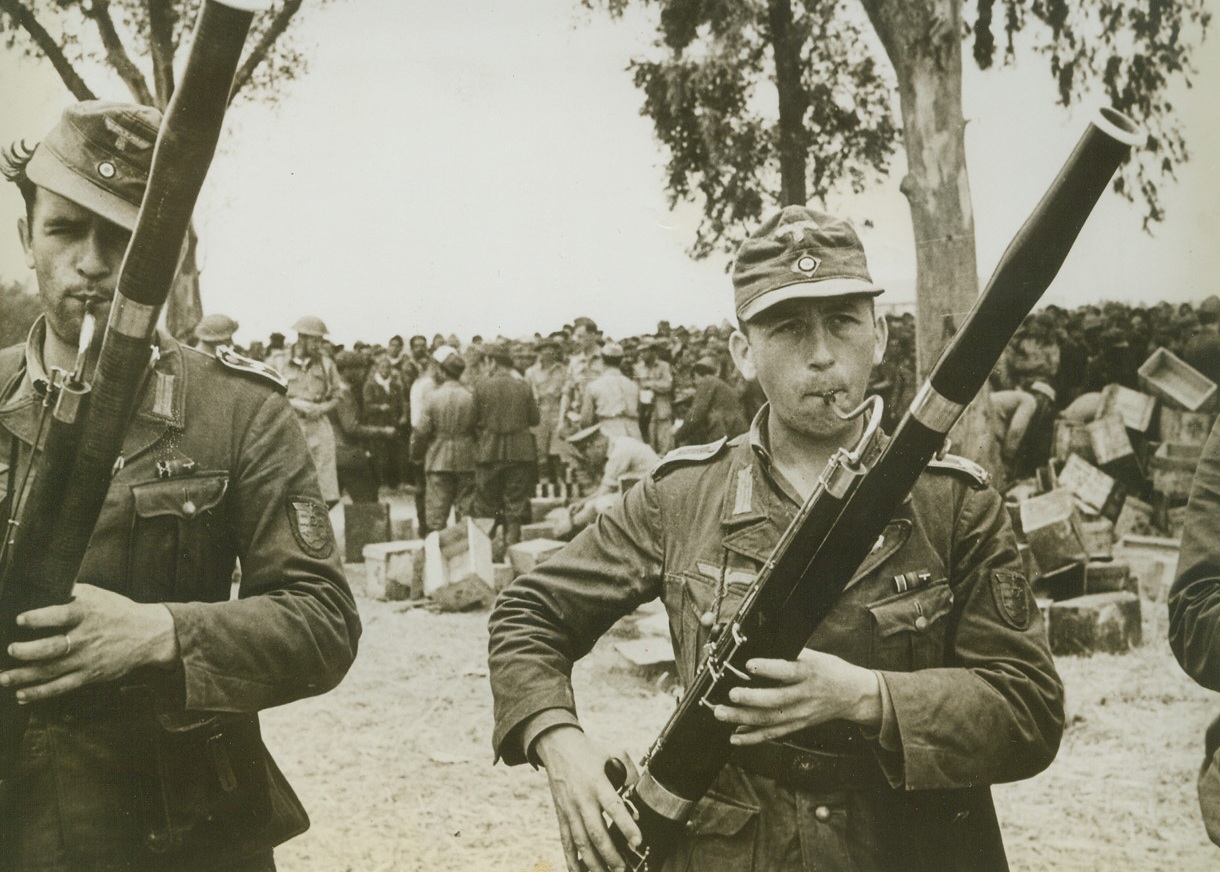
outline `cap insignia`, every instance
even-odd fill
[[[792,271],[807,276],[812,276],[820,266],[821,262],[818,258],[808,254],[804,254],[798,258],[792,268]]]
[[[107,117],[102,120],[107,130],[116,136],[115,146],[120,152],[125,152],[129,146],[133,146],[138,150],[146,150],[152,147],[152,143],[129,130],[111,118]]]
[[[807,232],[819,230],[820,226],[817,222],[810,220],[803,220],[783,225],[774,232],[777,237],[789,236],[794,243],[799,243],[803,240]]]

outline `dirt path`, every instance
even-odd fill
[[[491,765],[491,699],[485,670],[486,614],[440,615],[360,598],[365,634],[357,663],[341,687],[328,695],[265,713],[266,740],[311,814],[313,829],[276,852],[283,872],[502,870],[506,872],[558,872],[564,868],[544,772]],[[1013,870],[1208,870],[1220,868],[1220,853],[1205,840],[1193,790],[1203,729],[1220,705],[1180,672],[1163,640],[1163,621],[1147,615],[1147,645],[1129,655],[1060,659],[1059,666],[1068,690],[1069,729],[1056,762],[1032,781],[995,788],[996,799]],[[596,738],[609,739],[638,757],[658,732],[673,704],[666,694],[628,668],[608,637],[576,668],[575,683],[586,729]]]

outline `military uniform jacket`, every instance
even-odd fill
[[[434,388],[424,401],[420,418],[412,435],[413,457],[422,455],[426,472],[473,472],[475,465],[475,407],[471,391],[459,382],[447,380]]]
[[[539,413],[532,389],[524,379],[506,374],[499,374],[482,380],[475,387],[473,393],[477,439],[477,461],[482,464],[505,463],[535,463],[538,456],[532,428],[540,422]]]
[[[1057,749],[1063,725],[1062,691],[999,495],[991,490],[978,491],[960,474],[931,469],[925,474],[808,645],[878,671],[883,680],[887,719],[876,738],[845,722],[833,722],[768,745],[776,759],[820,765],[826,776],[791,785],[780,772],[766,777],[729,764],[689,821],[690,839],[673,854],[666,869],[1004,869],[1003,851],[986,785],[1030,776],[1048,765]],[[674,451],[593,526],[501,594],[490,619],[490,676],[495,702],[494,746],[498,757],[513,765],[526,760],[526,743],[547,725],[575,721],[570,668],[617,619],[657,596],[667,610],[680,678],[689,685],[709,636],[699,617],[708,612],[727,621],[798,509],[795,499],[772,475],[762,432],[766,406],[750,432],[731,442]],[[910,590],[899,594],[895,576],[911,578]],[[784,755],[793,746],[811,754]]]
[[[95,686],[34,706],[15,782],[16,805],[3,809],[9,839],[0,867],[13,872],[30,869],[213,870],[263,851],[304,829],[309,822],[260,741],[256,711],[327,691],[339,682],[355,656],[360,626],[301,429],[283,396],[261,376],[239,373],[213,358],[164,338],[125,438],[122,455],[77,581],[113,590],[136,601],[165,603],[172,614],[182,657],[178,671],[128,676],[121,687]],[[0,463],[22,471],[30,461],[44,377],[38,355],[17,347],[0,352]],[[230,602],[232,575],[238,557],[243,570],[239,598]],[[22,479],[5,471],[0,486]],[[31,335],[41,348],[41,321]]]

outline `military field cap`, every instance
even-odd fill
[[[59,122],[38,145],[26,168],[26,174],[32,183],[74,202],[128,230],[133,230],[147,183],[156,139],[161,122],[161,112],[150,107],[93,100],[75,104],[66,109]]]
[[[461,376],[466,367],[466,362],[462,357],[452,346],[443,345],[438,347],[433,354],[433,358],[443,371],[456,378]]]
[[[298,335],[324,337],[330,332],[324,322],[319,317],[307,315],[300,318],[293,324],[292,328]]]
[[[222,342],[231,341],[239,326],[238,322],[226,315],[218,313],[212,313],[202,318],[196,327],[194,333],[199,340],[210,342]]]
[[[510,349],[506,344],[495,343],[484,347],[483,352],[485,356],[505,367],[512,368],[515,363]]]
[[[719,366],[716,360],[710,356],[703,356],[697,360],[693,366],[694,371],[699,372],[703,372],[710,375],[714,374],[719,370]]]
[[[578,445],[586,441],[601,432],[601,425],[598,423],[585,428],[567,437],[567,441],[574,445]]]
[[[747,321],[776,303],[795,298],[821,298],[863,293],[875,296],[884,290],[872,282],[861,240],[849,222],[805,207],[789,206],[772,216],[740,246],[733,268],[736,313],[740,320]]]
[[[602,357],[606,359],[619,360],[624,356],[624,350],[621,344],[614,342],[607,342],[602,347],[600,353]]]

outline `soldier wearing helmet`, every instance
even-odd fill
[[[318,316],[307,315],[298,319],[292,326],[298,337],[296,343],[273,363],[287,381],[289,401],[301,424],[317,470],[322,495],[328,506],[332,506],[340,500],[334,433],[330,421],[330,413],[339,404],[342,381],[333,361],[327,352],[325,337],[330,333],[326,325]]]

